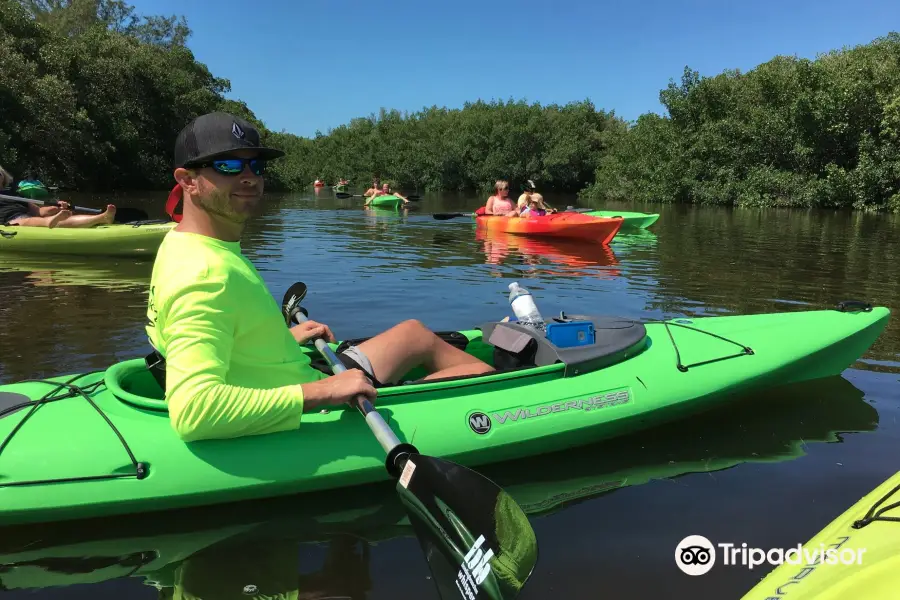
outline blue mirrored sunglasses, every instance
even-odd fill
[[[225,175],[236,176],[243,172],[244,166],[248,164],[250,171],[259,176],[265,173],[267,165],[267,161],[263,159],[258,159],[228,158],[226,159],[218,159],[195,165],[199,168],[204,167],[211,167],[217,172]]]

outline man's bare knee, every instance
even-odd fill
[[[402,328],[406,331],[409,331],[411,333],[430,333],[430,330],[420,321],[416,319],[409,319],[404,321],[397,325],[398,328]]]

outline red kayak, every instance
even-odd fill
[[[621,217],[611,218],[600,218],[576,212],[559,212],[542,216],[514,217],[477,215],[476,220],[477,226],[493,231],[499,231],[521,235],[590,240],[607,245],[619,231],[624,221]]]

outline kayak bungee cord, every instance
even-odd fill
[[[676,354],[676,366],[679,371],[686,372],[692,367],[700,366],[742,356],[754,354],[753,350],[749,347],[719,335],[680,323],[667,321],[646,321],[649,323],[658,322],[663,324],[669,336]],[[742,352],[735,354],[699,362],[688,365],[683,365],[681,361],[680,353],[676,342],[669,327],[671,325],[676,326],[708,335],[721,340],[738,346],[742,348]]]
[[[83,387],[75,385],[75,381],[89,375],[101,373],[101,370],[77,375],[65,383],[38,379],[24,380],[23,383],[45,383],[55,388],[39,399],[12,406],[0,412],[0,418],[31,405],[30,410],[14,427],[0,445],[0,455],[4,451],[16,434],[41,406],[56,401],[81,397],[89,403],[100,415],[106,422],[118,438],[130,459],[135,471],[134,475],[125,473],[40,480],[5,482],[0,482],[0,488],[47,484],[48,483],[64,483],[136,477],[139,481],[147,476],[147,465],[137,460],[125,439],[108,417],[89,396],[104,384],[101,380]],[[68,390],[66,394],[59,396],[53,395],[62,390]]]
[[[887,511],[900,507],[900,501],[885,506],[879,510],[877,510],[879,506],[900,490],[900,484],[899,484],[891,490],[871,507],[864,517],[853,522],[852,528],[859,529],[875,521],[879,521],[900,522],[900,517],[881,516]]]

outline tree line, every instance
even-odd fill
[[[631,124],[587,100],[544,106],[523,101],[473,101],[457,109],[433,106],[410,114],[386,109],[309,138],[268,130],[245,103],[225,98],[231,84],[197,61],[187,45],[191,32],[183,16],[138,15],[124,0],[0,0],[0,162],[18,177],[33,177],[64,188],[92,191],[119,189],[163,189],[171,183],[172,144],[179,130],[194,116],[219,109],[238,114],[258,125],[266,143],[285,149],[287,157],[272,164],[269,187],[286,190],[308,188],[317,177],[332,183],[343,177],[363,186],[375,175],[407,190],[485,190],[501,177],[517,186],[526,179],[535,179],[540,189],[579,192],[583,198],[601,200],[900,209],[900,36],[894,32],[867,45],[833,51],[811,60],[779,56],[746,73],[731,70],[708,78],[686,68],[679,84],[673,81],[659,95],[665,114],[646,113]]]

